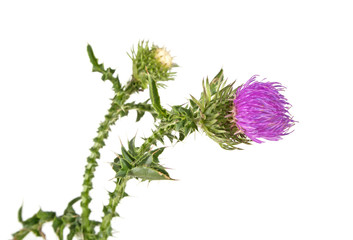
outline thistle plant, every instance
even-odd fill
[[[257,81],[255,76],[239,87],[234,87],[235,82],[228,84],[224,77],[222,69],[210,82],[208,78],[202,82],[202,89],[200,97],[190,96],[189,102],[165,108],[161,103],[159,89],[165,86],[166,81],[173,80],[175,76],[173,69],[177,66],[167,49],[145,42],[140,42],[135,50],[129,55],[132,61],[132,76],[123,86],[113,68],[104,67],[95,56],[90,45],[87,46],[88,55],[93,67],[91,71],[101,73],[103,81],[110,80],[115,95],[112,99],[111,106],[99,126],[88,157],[83,178],[83,189],[80,195],[69,202],[63,214],[59,216],[56,212],[40,210],[25,221],[22,217],[22,206],[18,212],[18,219],[22,226],[20,230],[13,234],[13,240],[24,239],[30,232],[46,240],[46,236],[42,229],[43,225],[51,222],[53,230],[59,239],[105,240],[112,235],[113,229],[111,225],[112,219],[118,216],[116,209],[121,200],[128,195],[125,191],[127,183],[130,179],[137,179],[142,181],[165,180],[173,180],[164,166],[160,164],[159,159],[165,148],[167,138],[172,143],[183,141],[187,136],[196,131],[203,131],[224,149],[228,150],[239,149],[241,144],[261,143],[263,140],[276,141],[289,133],[289,129],[294,125],[294,121],[288,110],[290,105],[281,93],[285,88],[279,83],[273,82]],[[91,211],[89,205],[91,201],[90,191],[93,187],[92,182],[96,168],[99,164],[100,152],[103,147],[113,125],[122,117],[127,116],[132,109],[137,112],[136,123],[147,113],[153,116],[155,127],[149,137],[143,139],[143,144],[136,146],[134,137],[121,147],[121,151],[111,162],[112,169],[115,173],[115,189],[108,193],[109,202],[102,209],[103,216],[101,221],[90,220]],[[149,93],[149,98],[142,102],[128,102],[131,95],[147,89]],[[74,208],[75,203],[80,203],[81,213],[76,212]],[[64,229],[68,229],[68,234],[64,236]]]

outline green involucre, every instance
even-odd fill
[[[175,72],[172,72],[172,68],[177,67],[177,64],[173,63],[170,67],[168,67],[156,58],[156,51],[159,49],[158,46],[152,44],[151,48],[148,42],[142,41],[138,43],[137,50],[132,49],[129,55],[133,62],[133,78],[137,80],[143,89],[145,89],[148,87],[148,83],[147,72],[157,81],[158,86],[166,86],[161,82],[172,80],[174,80]]]
[[[223,148],[228,150],[241,149],[235,146],[241,143],[248,144],[250,141],[244,134],[240,132],[232,121],[232,117],[230,114],[233,108],[233,99],[236,89],[233,89],[233,83],[227,85],[223,75],[223,70],[221,70],[210,83],[208,77],[203,83],[203,91],[199,100],[191,96],[190,103],[194,111],[197,111],[199,118],[198,124],[206,134]]]

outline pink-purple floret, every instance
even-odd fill
[[[253,141],[259,143],[264,142],[259,139],[264,139],[274,141],[280,140],[282,136],[289,134],[288,129],[294,125],[294,121],[288,111],[290,105],[285,97],[279,92],[285,89],[279,82],[262,82],[256,81],[256,75],[252,76],[245,84],[237,89],[234,101],[234,120],[238,129],[246,135]]]

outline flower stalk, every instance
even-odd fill
[[[110,131],[110,127],[115,124],[119,117],[127,115],[127,108],[137,108],[138,115],[137,120],[143,116],[146,110],[149,111],[153,110],[149,108],[146,108],[146,104],[136,104],[131,103],[125,106],[125,103],[133,93],[137,93],[145,89],[146,81],[144,77],[144,71],[138,70],[137,66],[144,66],[147,70],[147,67],[153,66],[152,72],[156,75],[158,75],[158,70],[162,70],[164,81],[171,80],[173,79],[173,74],[169,72],[171,65],[167,69],[164,62],[160,62],[159,56],[154,57],[156,47],[153,47],[151,51],[146,43],[145,47],[143,44],[138,46],[138,50],[135,57],[133,54],[133,67],[134,71],[131,80],[122,88],[118,77],[114,77],[115,70],[110,68],[105,69],[103,64],[99,64],[90,45],[87,46],[87,51],[91,62],[93,66],[93,71],[102,73],[102,81],[108,80],[112,82],[115,95],[104,121],[100,125],[97,132],[97,137],[93,140],[94,144],[90,149],[91,154],[87,159],[87,163],[85,169],[83,185],[83,190],[81,194],[82,222],[82,229],[86,240],[95,239],[94,227],[89,219],[90,212],[89,205],[92,199],[89,194],[90,190],[93,188],[92,183],[95,170],[98,165],[97,161],[100,157],[100,149],[105,145],[105,141],[108,137]],[[139,57],[137,60],[136,56]]]
[[[91,154],[87,159],[87,163],[85,169],[83,185],[83,190],[81,193],[82,221],[82,225],[83,231],[88,237],[87,239],[93,239],[93,227],[90,222],[89,217],[91,211],[89,208],[89,204],[92,199],[89,194],[90,190],[93,188],[92,183],[94,176],[95,169],[98,165],[97,161],[100,157],[100,152],[101,148],[105,145],[105,140],[108,138],[111,126],[115,124],[115,123],[121,115],[127,114],[126,111],[122,107],[125,101],[128,99],[129,95],[127,94],[120,97],[117,95],[113,98],[111,106],[108,112],[109,113],[105,115],[105,119],[100,125],[97,132],[97,137],[93,138],[94,143],[90,150]],[[89,237],[92,236],[92,238]]]
[[[101,240],[105,240],[110,236],[112,235],[112,231],[111,224],[112,219],[118,215],[116,212],[116,208],[122,199],[127,195],[125,192],[126,184],[129,179],[129,177],[128,176],[121,178],[117,178],[116,182],[116,186],[114,190],[114,191],[109,193],[109,204],[103,208],[104,215],[102,221],[100,225],[100,230],[98,234],[98,239]]]

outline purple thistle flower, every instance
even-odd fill
[[[232,112],[234,120],[233,120],[238,129],[253,141],[259,143],[264,142],[258,139],[260,138],[273,141],[281,140],[281,136],[289,134],[288,129],[294,125],[294,121],[288,111],[290,105],[285,97],[279,92],[285,89],[279,82],[262,82],[256,81],[257,75],[254,75],[243,85],[237,89],[234,101],[234,108]]]

